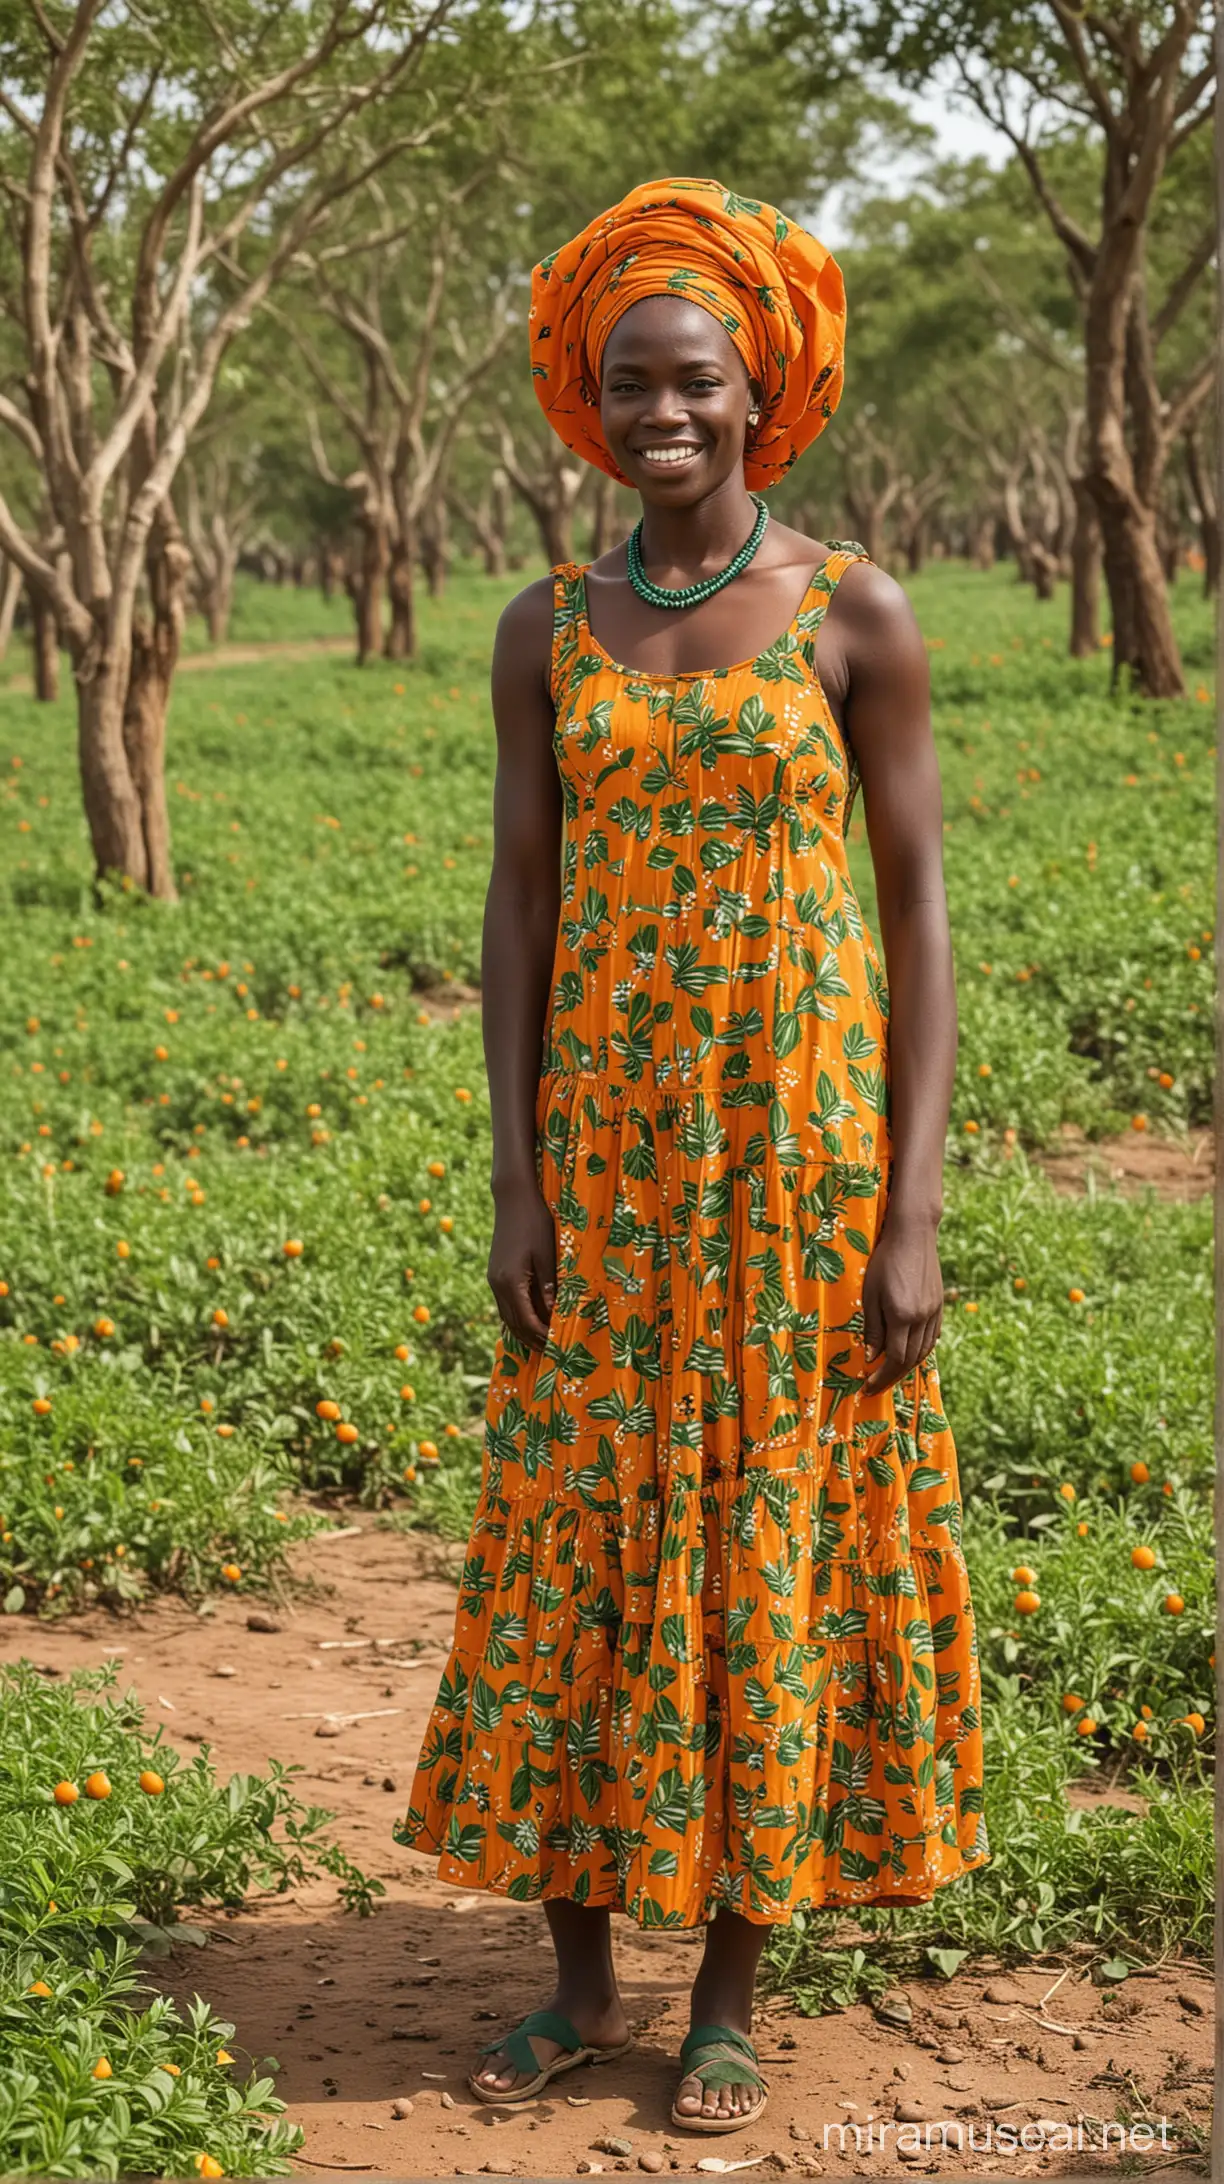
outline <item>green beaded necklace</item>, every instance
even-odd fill
[[[763,498],[754,494],[752,498],[758,511],[756,521],[749,537],[722,571],[686,586],[669,588],[656,585],[647,576],[642,560],[641,548],[642,518],[638,521],[627,543],[628,575],[634,591],[648,605],[662,609],[695,606],[715,595],[743,572],[759,549],[768,523],[768,508]]]

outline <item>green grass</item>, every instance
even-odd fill
[[[9,896],[1,1114],[0,1593],[11,1613],[54,1613],[159,1587],[261,1586],[314,1515],[301,1487],[355,1492],[399,1522],[464,1534],[480,1468],[480,1411],[497,1326],[486,1284],[488,1111],[475,1012],[444,1021],[432,1004],[453,980],[475,981],[490,838],[492,735],[486,692],[491,626],[521,576],[497,583],[464,569],[440,605],[423,601],[420,661],[356,671],[341,652],[184,674],[175,691],[168,768],[181,904],[92,900],[68,709],[0,696],[0,867]],[[1199,1205],[1056,1195],[1036,1158],[1067,1123],[1099,1137],[1133,1122],[1172,1136],[1207,1119],[1211,1063],[1213,805],[1209,611],[1186,576],[1173,598],[1193,695],[1154,707],[1109,692],[1107,655],[1079,664],[1062,657],[1065,603],[1043,608],[1007,574],[942,565],[912,586],[931,656],[962,1026],[942,1248],[950,1296],[940,1367],[960,1453],[987,1697],[993,1866],[926,1912],[865,1920],[861,1975],[819,1921],[789,1941],[786,1977],[810,1998],[876,1975],[886,1950],[1062,1948],[1075,1937],[1113,1955],[1205,1946],[1211,1693],[1209,1210]],[[346,633],[347,603],[240,584],[234,640]],[[1094,1768],[1141,1793],[1147,1814],[1076,1810],[1067,1787]],[[1036,1569],[1040,1612],[1017,1617],[1012,1568]],[[869,916],[874,900],[860,815],[851,847]],[[1151,1574],[1132,1567],[1136,1544],[1156,1551]]]

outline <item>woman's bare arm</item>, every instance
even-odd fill
[[[868,1354],[879,1359],[866,1384],[867,1393],[877,1394],[906,1376],[935,1345],[942,1318],[942,1283],[937,1250],[946,1133],[956,1063],[956,1001],[942,857],[942,802],[931,723],[927,651],[908,600],[898,584],[874,566],[848,572],[841,619],[850,671],[846,726],[862,775],[868,835],[876,877],[880,927],[890,995],[889,1027],[892,1164],[886,1216],[865,1278],[863,1303]]]
[[[536,1103],[560,905],[561,791],[553,750],[554,711],[548,685],[553,613],[551,579],[529,587],[505,608],[499,623],[492,661],[492,699],[498,751],[494,798],[494,858],[485,911],[482,950],[482,1024],[492,1112],[495,1219],[488,1278],[508,1332],[535,1350],[544,1346],[555,1290],[555,1236],[551,1213],[540,1191],[536,1163]]]

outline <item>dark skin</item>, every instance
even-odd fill
[[[942,815],[925,646],[904,591],[878,567],[857,563],[844,574],[817,637],[817,670],[837,728],[857,759],[877,888],[880,930],[889,985],[892,1167],[885,1215],[863,1284],[868,1395],[879,1395],[907,1377],[936,1344],[944,1302],[936,1238],[942,1210],[942,1165],[956,1054],[956,1007],[942,861]],[[498,742],[494,859],[484,927],[483,1014],[493,1122],[495,1227],[488,1276],[506,1329],[534,1351],[545,1347],[556,1279],[554,1223],[536,1178],[535,1105],[560,904],[561,796],[552,746],[554,711],[548,688],[554,588],[547,578],[521,592],[500,618],[491,683]],[[662,296],[634,304],[611,329],[602,359],[600,414],[609,449],[643,501],[643,561],[654,582],[676,588],[723,568],[751,532],[757,511],[744,483],[743,454],[760,397],[727,333],[695,303]],[[663,611],[644,604],[629,585],[623,544],[587,570],[588,615],[595,642],[621,666],[664,676],[754,659],[793,619],[825,551],[771,518],[758,554],[732,586],[697,607]],[[613,1971],[608,1911],[555,1902],[545,1906],[558,1958],[558,1981],[549,2005],[564,2012],[591,2044],[615,2046],[628,2035]],[[694,1988],[692,2021],[750,2030],[756,1967],[767,1928],[724,1910],[710,1922]],[[748,2083],[709,2091],[687,2078],[676,2100],[680,2114],[750,2116],[760,2096]],[[516,2083],[514,2067],[494,2054],[479,2079],[504,2091]],[[686,449],[683,461],[658,468],[650,449]],[[542,2062],[556,2054],[555,2043],[534,2041]]]

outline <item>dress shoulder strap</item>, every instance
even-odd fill
[[[810,609],[804,625],[813,634],[823,620],[838,584],[847,568],[860,561],[870,561],[871,557],[858,541],[826,540],[827,558],[814,575],[810,589]]]
[[[550,691],[554,706],[558,706],[568,670],[580,647],[580,635],[585,616],[585,565],[570,561],[555,565],[551,572],[553,579],[553,631],[550,664]]]

